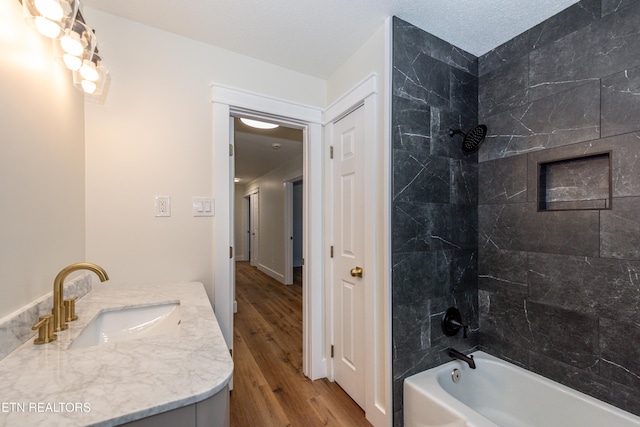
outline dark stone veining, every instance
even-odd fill
[[[479,58],[479,75],[483,76],[487,73],[528,55],[530,51],[544,47],[550,43],[587,25],[601,16],[601,0],[582,0],[538,25],[517,36]]]
[[[448,361],[442,350],[451,345],[465,352],[478,346],[493,354],[631,412],[640,415],[640,350],[636,344],[640,339],[640,195],[640,35],[640,0],[583,0],[478,59],[399,19],[394,19],[392,97],[393,154],[392,249],[393,406],[395,426],[402,426],[402,382],[405,377]],[[575,210],[539,212],[539,164],[603,153],[610,157],[610,169],[574,166],[553,170],[560,183],[547,188],[551,197],[565,203],[610,191],[612,198],[606,210],[582,204],[566,205]],[[459,137],[449,138],[449,128],[467,130],[479,122],[487,124],[490,133],[478,153],[466,154],[461,150]],[[443,337],[439,323],[448,306],[458,306],[471,327],[470,339]]]
[[[632,260],[640,260],[640,214],[640,197],[616,198],[612,210],[601,212],[600,242],[601,240],[601,256],[608,258],[616,258]]]
[[[405,377],[440,364],[448,359],[442,352],[450,345],[465,351],[478,344],[478,305],[477,301],[478,175],[477,153],[464,154],[459,136],[450,138],[449,129],[468,130],[477,124],[478,102],[477,59],[471,55],[395,17],[394,22],[393,94],[392,117],[393,129],[392,274],[393,381],[394,425],[402,426],[402,384]],[[461,336],[445,337],[440,328],[440,320],[449,306],[457,306],[471,326],[470,336],[465,341]]]
[[[480,58],[479,120],[488,124],[490,137],[479,152],[479,307],[480,347],[493,354],[640,416],[640,351],[636,345],[640,337],[640,124],[640,30],[640,2],[623,0],[583,1]],[[587,165],[580,162],[558,163],[546,192],[538,189],[540,164],[597,155],[596,163]],[[542,193],[570,207],[591,207],[585,210],[538,212],[538,198]],[[602,198],[611,191],[610,209],[595,209],[577,199]],[[530,43],[534,34],[544,27],[539,43]]]
[[[637,2],[637,0],[602,0],[602,15],[603,17],[612,13],[615,13],[621,10],[625,7]]]
[[[598,82],[600,78],[640,65],[640,33],[638,29],[640,25],[640,3],[635,2],[617,13],[608,15],[575,32],[556,40],[543,48],[532,51],[530,55],[530,68],[529,73],[530,95],[534,100],[592,81]]]
[[[527,155],[517,155],[498,160],[483,162],[479,164],[479,182],[483,183],[479,187],[479,200],[480,204],[511,203],[519,203],[527,201],[527,177],[522,175],[522,171],[527,169]]]
[[[638,118],[640,115],[640,67],[632,68],[602,79],[602,137],[633,132],[640,130],[640,122]]]
[[[488,142],[480,149],[479,157],[480,161],[484,161],[499,158],[565,145],[581,141],[596,139],[600,137],[600,119],[599,115],[600,99],[600,90],[598,81],[594,81],[548,97],[490,116],[481,119],[488,127]]]

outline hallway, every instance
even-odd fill
[[[234,341],[234,388],[231,394],[231,427],[290,426],[338,426],[342,427],[372,426],[364,417],[364,413],[338,385],[325,379],[311,381],[302,374],[302,286],[298,279],[294,285],[285,286],[259,271],[247,262],[236,262],[236,297],[239,311],[235,314]]]

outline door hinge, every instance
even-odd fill
[[[334,256],[334,246],[331,246],[330,249],[330,257],[333,258]]]
[[[234,350],[230,349],[229,348],[230,355],[233,359],[233,351]]]
[[[305,265],[305,261],[303,257],[302,259],[302,265],[304,266]]]
[[[230,247],[230,256],[228,257],[233,258],[233,249],[234,248]]]
[[[331,351],[330,357],[333,358],[334,356],[334,345],[331,345],[331,348],[330,353]]]
[[[234,156],[234,146],[233,144],[229,144],[229,155],[230,157]]]
[[[332,146],[330,146],[330,159],[333,159],[334,155],[334,147]]]

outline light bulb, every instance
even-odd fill
[[[56,23],[46,18],[38,15],[35,19],[35,25],[37,29],[41,34],[45,36],[53,39],[58,37],[61,31],[60,26]]]
[[[68,31],[60,40],[60,44],[64,51],[72,55],[76,56],[80,56],[84,50],[82,43],[80,39],[80,35],[74,31]]]
[[[78,71],[82,65],[82,60],[78,57],[67,53],[63,55],[63,60],[65,64],[68,69],[74,71]]]
[[[63,19],[64,12],[61,6],[58,1],[54,0],[35,0],[35,6],[42,16],[51,20],[55,21],[59,21]]]
[[[99,78],[99,74],[94,63],[88,60],[84,60],[82,65],[79,71],[82,77],[86,80],[95,81]]]
[[[86,93],[93,94],[95,91],[97,87],[96,83],[92,81],[84,80],[81,83],[82,88]]]

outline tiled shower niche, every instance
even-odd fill
[[[611,179],[611,153],[607,152],[586,156],[538,163],[538,211],[575,210],[594,210],[611,209],[612,190]]]

